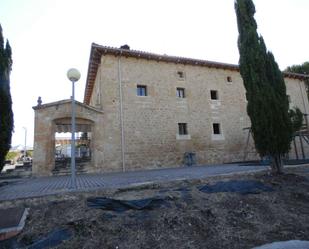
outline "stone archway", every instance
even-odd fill
[[[59,118],[52,121],[55,127],[55,132],[54,159],[54,163],[53,174],[65,174],[70,172],[71,152],[71,116],[66,118]],[[92,151],[93,151],[91,140],[94,123],[92,120],[81,118],[76,118],[75,136],[76,152],[76,166],[77,172],[82,172],[87,171],[87,169],[91,168],[93,155]]]
[[[55,133],[71,132],[71,100],[64,100],[56,102],[50,103],[33,107],[35,111],[35,120],[34,143],[33,165],[32,170],[34,175],[44,176],[45,175],[52,175],[55,168],[55,141],[56,143]],[[94,169],[102,156],[102,147],[100,142],[103,138],[102,132],[98,125],[103,123],[103,113],[102,111],[76,101],[76,131],[91,133],[91,142],[89,143],[91,154],[91,158],[84,169],[87,172],[95,171]]]

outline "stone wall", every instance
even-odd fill
[[[123,109],[125,170],[132,170],[136,169],[165,167],[182,165],[184,152],[196,152],[197,164],[208,164],[238,161],[243,159],[248,132],[245,128],[250,126],[250,122],[246,112],[246,104],[245,91],[240,74],[236,71],[180,64],[133,58],[117,57],[110,55],[104,55],[101,59],[90,104],[100,108],[104,111],[104,120],[100,125],[102,133],[102,151],[100,152],[102,165],[98,164],[105,171],[122,171],[121,134],[119,86],[119,79],[122,85]],[[304,113],[308,113],[308,101],[305,95],[304,83],[296,79],[286,78],[287,91],[291,99],[291,104],[299,107]],[[188,135],[184,136],[178,136],[178,123],[187,123]],[[146,85],[148,96],[137,96],[136,91],[137,85]],[[247,160],[257,158],[251,139],[250,148]],[[218,135],[213,134],[213,123],[220,123],[222,134]],[[177,86],[185,89],[185,98],[177,98],[176,93]],[[217,90],[218,100],[211,100],[210,91]],[[183,72],[184,77],[180,78],[178,72]]]

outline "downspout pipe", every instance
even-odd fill
[[[122,87],[122,83],[121,64],[121,53],[122,53],[121,51],[118,57],[118,75],[119,91],[120,109],[120,115],[119,120],[120,118],[121,134],[121,148],[122,166],[122,171],[124,172],[126,171],[125,164],[125,141],[124,130],[123,111],[123,98]]]
[[[300,80],[299,83],[300,93],[301,95],[304,108],[305,115],[304,119],[305,117],[305,121],[307,128],[307,130],[309,130],[308,123],[308,114],[305,102],[305,99],[303,95],[303,90],[302,85]]]

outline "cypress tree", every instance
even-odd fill
[[[12,102],[10,91],[10,74],[12,66],[11,49],[8,40],[4,47],[4,41],[2,33],[2,28],[0,24],[0,173],[4,165],[5,157],[10,148],[11,144],[11,140],[14,123],[13,121]]]
[[[267,51],[263,38],[257,34],[257,25],[254,17],[255,11],[255,7],[252,0],[235,0],[235,7],[239,34],[238,41],[238,45],[240,56],[239,63],[240,71],[246,91],[246,96],[248,101],[247,112],[251,121],[251,127],[256,149],[261,157],[268,156],[271,160],[271,165],[273,173],[282,173],[283,167],[282,162],[282,158],[289,150],[293,132],[292,122],[289,116],[289,105],[284,78],[271,52]]]

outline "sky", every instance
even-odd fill
[[[13,54],[13,68],[11,74],[11,90],[15,123],[15,129],[12,140],[12,146],[24,144],[25,134],[24,126],[27,130],[27,146],[33,146],[34,114],[32,107],[36,105],[38,96],[42,97],[43,104],[64,99],[69,99],[71,95],[71,84],[66,75],[68,68],[76,67],[81,73],[81,78],[76,84],[76,100],[82,102],[85,86],[91,42],[106,46],[119,47],[127,43],[133,49],[156,53],[237,64],[239,57],[237,42],[238,33],[233,0],[101,0],[0,0],[0,21],[5,39],[9,40]],[[258,31],[264,38],[268,50],[272,51],[282,71],[289,65],[300,64],[309,60],[308,51],[309,42],[308,23],[309,0],[255,0],[256,12],[255,18],[258,24]]]

